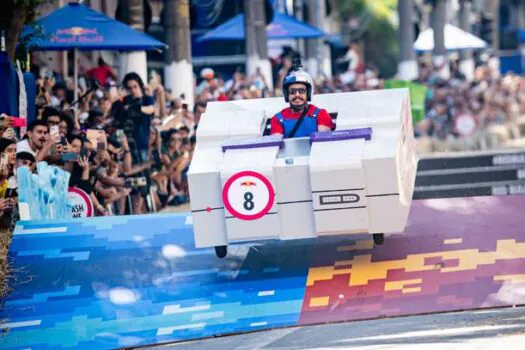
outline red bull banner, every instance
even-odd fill
[[[57,43],[100,43],[104,41],[104,37],[98,33],[96,28],[71,27],[69,28],[61,28],[56,30],[55,34],[52,35],[51,41]]]

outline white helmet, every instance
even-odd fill
[[[303,69],[301,64],[300,57],[295,57],[292,66],[290,70],[283,80],[283,94],[286,102],[289,102],[288,86],[297,83],[301,83],[305,85],[307,89],[307,101],[311,101],[311,98],[314,91],[314,84],[312,79],[310,75]]]

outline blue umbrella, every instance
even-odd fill
[[[31,50],[68,50],[72,49],[83,50],[105,50],[138,51],[154,49],[165,49],[167,45],[153,38],[101,13],[95,11],[84,5],[76,3],[71,3],[36,21],[36,25],[42,28],[43,36],[37,33],[35,37],[29,43]],[[32,32],[33,28],[25,28],[22,37]]]
[[[268,39],[283,39],[306,38],[320,38],[326,35],[322,30],[298,20],[295,18],[275,11],[273,20],[266,28],[266,34]],[[239,14],[231,19],[200,37],[197,41],[218,40],[243,40],[245,36],[244,27],[244,14]]]
[[[77,83],[78,79],[77,50],[87,51],[100,50],[137,51],[156,49],[165,49],[167,45],[118,21],[78,3],[69,3],[69,4],[36,21],[36,26],[40,27],[43,33],[35,33],[34,37],[28,43],[30,50],[74,50],[74,59],[75,101],[77,98]],[[25,27],[22,37],[33,32],[33,28]]]

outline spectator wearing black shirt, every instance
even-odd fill
[[[124,77],[123,84],[129,94],[125,96],[122,102],[118,101],[114,109],[115,119],[117,123],[117,128],[121,128],[126,132],[135,161],[138,163],[147,161],[148,155],[148,145],[151,123],[151,119],[154,114],[154,99],[146,90],[144,83],[138,74],[133,72],[128,74]]]

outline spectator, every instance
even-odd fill
[[[15,170],[23,166],[27,166],[33,174],[36,170],[36,162],[35,158],[31,153],[27,152],[18,152],[20,153],[16,153],[16,161]]]
[[[49,136],[49,128],[46,122],[42,120],[34,120],[28,127],[27,138],[26,138],[16,144],[16,152],[27,152],[32,154],[35,158],[37,162],[47,158],[53,145],[55,145],[58,139],[58,136]]]
[[[96,80],[101,86],[105,86],[109,79],[116,80],[116,77],[112,70],[103,59],[102,57],[98,57],[98,66],[87,71],[86,74],[89,77]]]
[[[129,73],[124,77],[123,84],[129,93],[124,99],[123,103],[118,107],[115,116],[115,120],[120,127],[124,129],[129,140],[136,162],[142,162],[147,160],[148,144],[151,121],[154,111],[154,101],[152,95],[147,95],[143,81],[137,73]]]

